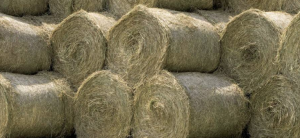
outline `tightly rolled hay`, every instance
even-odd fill
[[[215,28],[219,34],[223,34],[222,33],[225,29],[227,24],[234,16],[234,14],[224,11],[218,10],[217,10],[197,10],[197,13],[201,15],[203,17],[209,22],[213,25],[215,26]]]
[[[235,13],[239,13],[249,9],[252,7],[249,5],[249,1],[251,0],[215,0],[215,3],[214,3],[217,8],[220,8],[229,12]]]
[[[58,74],[50,72],[42,72],[32,76],[8,73],[0,73],[0,106],[1,104],[0,117],[1,122],[0,129],[0,136],[3,137],[17,138],[22,137],[55,137],[68,135],[72,130],[72,110],[69,105],[65,105],[69,99],[66,95],[72,94],[69,84]]]
[[[289,26],[286,30],[282,37],[282,42],[279,49],[279,54],[278,59],[279,59],[282,66],[281,71],[283,74],[291,78],[292,78],[300,83],[300,54],[299,56],[300,50],[299,46],[300,44],[299,36],[300,30],[298,29],[300,26],[300,14],[299,14],[295,16],[295,17],[292,21]]]
[[[109,12],[120,18],[121,17],[131,10],[135,5],[137,0],[108,0],[107,3],[107,5]]]
[[[292,13],[298,13],[300,9],[300,1],[298,0],[274,0],[270,1],[264,0],[249,0],[249,4],[254,8],[256,8],[267,11],[284,11]]]
[[[100,71],[94,73],[87,78],[83,83],[79,89],[76,95],[75,104],[75,125],[76,133],[79,138],[83,137],[87,137],[112,138],[124,138],[129,135],[131,119],[132,117],[131,90],[123,80],[118,76],[113,74],[109,71]]]
[[[51,42],[53,49],[54,54],[53,61],[53,67],[55,71],[59,72],[69,79],[72,84],[77,88],[79,87],[81,83],[86,77],[94,72],[102,69],[105,59],[105,54],[107,45],[107,41],[106,36],[108,31],[116,22],[114,18],[110,15],[106,13],[88,13],[82,10],[73,14],[68,17],[56,28],[51,37]]]
[[[281,12],[264,12],[257,10],[248,10],[237,16],[232,20],[228,24],[225,30],[221,39],[221,43],[222,53],[221,59],[220,70],[236,80],[245,91],[248,94],[253,93],[251,92],[260,86],[267,78],[277,73],[279,69],[276,58],[278,48],[279,48],[281,37],[283,30],[287,27],[291,20],[292,16],[288,14]]]
[[[156,7],[170,9],[182,11],[185,11],[197,8],[198,9],[212,9],[214,4],[214,0],[175,0],[171,1],[167,0],[137,0],[139,4],[143,4],[148,6],[151,7]]]
[[[37,73],[38,71],[50,69],[51,59],[51,49],[49,45],[49,34],[54,30],[55,24],[51,24],[45,23],[43,17],[40,18],[27,16],[23,18],[19,18],[13,17],[0,13],[0,71],[9,72],[29,74]]]
[[[69,15],[72,14],[72,2],[74,1],[70,0],[49,0],[49,6],[51,15],[60,16],[64,17]]]
[[[299,132],[300,122],[300,106],[299,108],[300,101],[300,97],[299,88],[296,83],[285,77],[280,75],[278,75],[270,78],[266,84],[265,84],[255,92],[251,98],[252,112],[252,116],[249,127],[249,132],[252,137],[282,137],[296,138],[300,136],[300,130]]]
[[[82,9],[83,10],[91,12],[100,12],[105,10],[107,0],[73,0],[73,7],[72,5],[73,11],[78,11]]]
[[[0,3],[0,12],[3,13],[10,15],[18,16],[27,15],[40,15],[46,13],[48,9],[48,0],[1,0]]]
[[[243,93],[240,88],[229,79],[223,76],[215,76],[210,74],[192,73],[175,73],[171,74],[164,71],[160,74],[156,75],[144,84],[139,86],[135,93],[135,98],[133,124],[133,137],[142,137],[155,138],[160,137],[167,138],[206,137],[204,138],[223,137],[232,137],[239,136],[249,120],[248,100],[243,95]]]
[[[152,8],[148,8],[139,4],[131,11],[120,19],[120,21],[109,31],[107,58],[107,65],[110,70],[121,75],[128,82],[130,86],[136,85],[156,74],[160,70],[164,67],[169,70],[174,71],[188,71],[211,72],[215,70],[219,63],[220,52],[219,41],[218,43],[219,37],[213,26],[202,17],[196,14],[180,12],[162,9]]]

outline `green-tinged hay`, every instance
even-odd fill
[[[285,31],[285,32],[282,37],[282,42],[280,47],[279,50],[278,58],[281,64],[281,71],[284,75],[294,79],[295,80],[300,84],[300,41],[299,37],[300,31],[298,28],[300,28],[300,14],[299,14],[295,16],[295,17],[292,21],[289,26]]]
[[[278,63],[276,59],[277,51],[279,47],[281,38],[283,31],[288,25],[292,19],[292,16],[286,13],[280,12],[264,12],[257,10],[248,10],[237,16],[232,20],[228,24],[225,30],[221,39],[222,56],[221,57],[220,71],[222,71],[237,81],[247,94],[249,94],[258,87],[271,76],[276,74],[279,70]]]
[[[119,74],[128,82],[130,86],[135,86],[154,75],[163,68],[165,68],[171,71],[188,71],[211,72],[215,70],[219,64],[220,52],[219,37],[213,26],[202,17],[196,14],[180,12],[162,9],[152,8],[148,8],[139,4],[131,11],[120,19],[116,25],[109,31],[107,58],[107,67],[114,72]]]
[[[267,137],[286,138],[284,137],[292,138],[296,138],[300,137],[300,130],[299,132],[300,124],[300,106],[299,108],[300,101],[300,97],[299,88],[296,83],[291,80],[290,79],[280,75],[276,76],[273,76],[268,80],[269,81],[256,91],[254,93],[251,97],[252,112],[252,116],[251,121],[249,127],[249,132],[251,137],[258,138]]]
[[[53,49],[54,54],[53,61],[53,66],[54,70],[62,74],[77,88],[79,87],[81,83],[86,77],[94,72],[102,69],[104,64],[107,45],[107,41],[106,36],[108,31],[116,22],[114,18],[110,15],[106,13],[88,13],[82,10],[73,14],[68,17],[56,28],[51,37],[51,42]]]
[[[10,15],[18,16],[27,15],[40,15],[46,13],[48,9],[48,0],[1,0],[0,3],[0,12],[3,13]]]
[[[213,11],[211,10],[197,10],[197,13],[203,17],[209,22],[213,25],[215,26],[215,28],[220,35],[222,34],[222,33],[225,29],[228,22],[233,18],[234,14],[224,11],[218,10]]]
[[[26,74],[32,74],[42,70],[46,70],[50,69],[51,61],[51,49],[49,45],[49,36],[52,31],[55,28],[55,24],[49,24],[43,21],[47,19],[44,16],[40,17],[27,16],[23,18],[19,18],[6,15],[0,13],[0,71],[6,72],[10,72]]]
[[[121,17],[131,10],[135,5],[136,4],[136,0],[108,0],[107,7],[108,7],[108,11],[116,16],[120,18]]]
[[[73,0],[73,7],[72,5],[73,11],[78,11],[82,9],[83,10],[90,12],[101,12],[105,10],[107,0]]]
[[[87,78],[83,83],[79,89],[76,95],[75,100],[75,125],[76,133],[79,138],[124,138],[129,135],[131,119],[132,119],[132,104],[131,99],[132,91],[122,79],[116,75],[113,74],[109,71],[100,71],[94,73]]]
[[[71,0],[49,0],[49,6],[51,15],[60,16],[65,17],[71,14],[72,14],[72,7],[73,1]]]
[[[234,137],[239,136],[250,119],[248,105],[248,100],[243,95],[241,89],[228,78],[223,76],[217,76],[209,74],[193,73],[175,73],[171,74],[164,71],[162,73],[153,77],[143,85],[140,85],[135,92],[133,126],[133,137],[141,138],[145,137],[150,138],[185,138],[189,137],[198,138]]]
[[[249,0],[249,4],[254,8],[260,9],[266,11],[285,11],[291,13],[298,13],[300,9],[300,1],[298,0]]]
[[[214,0],[171,0],[173,1],[167,0],[138,0],[139,2],[139,4],[144,4],[151,7],[156,7],[170,9],[182,11],[185,11],[193,9],[211,9],[213,8]]]
[[[69,135],[73,129],[72,108],[68,105],[71,100],[68,96],[73,94],[67,81],[58,74],[51,72],[42,72],[32,76],[8,73],[0,73],[0,103],[1,107],[0,114],[0,137],[3,138],[7,137],[11,138],[30,137],[55,137]]]

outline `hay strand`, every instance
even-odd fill
[[[148,8],[139,4],[129,13],[122,17],[118,23],[109,31],[107,58],[107,64],[109,69],[123,77],[129,84],[131,86],[137,85],[144,80],[154,75],[164,67],[171,71],[188,71],[211,72],[215,70],[219,63],[220,49],[218,41],[219,37],[213,26],[202,17],[196,14],[180,12],[162,9],[152,8]]]
[[[164,71],[160,74],[155,76],[137,89],[135,93],[134,115],[133,126],[133,137],[143,137],[154,138],[161,137],[165,138],[202,137],[208,138],[217,137],[232,137],[240,135],[243,129],[249,120],[248,101],[243,95],[243,93],[239,87],[227,78],[222,76],[215,76],[210,74],[192,73],[175,73],[171,74]]]
[[[1,98],[0,103],[1,107],[0,114],[1,119],[0,132],[1,137],[9,137],[13,138],[24,137],[55,137],[68,135],[72,130],[72,111],[66,103],[68,99],[67,95],[72,92],[68,83],[58,74],[50,72],[42,72],[33,76],[5,73],[0,73],[0,92]]]
[[[260,86],[265,80],[271,76],[276,74],[279,70],[278,64],[276,61],[277,51],[279,47],[281,38],[283,31],[288,25],[293,17],[287,13],[279,12],[264,12],[257,10],[248,10],[237,16],[228,24],[221,40],[222,53],[221,60],[221,68],[220,70],[236,80],[244,90],[248,94]]]
[[[40,15],[44,13],[48,10],[48,0],[11,0],[1,0],[0,3],[0,12],[3,13],[10,15],[18,16],[27,15]]]
[[[75,88],[78,88],[83,80],[89,75],[96,71],[101,70],[103,67],[105,59],[105,54],[107,45],[107,41],[106,36],[108,31],[116,22],[114,18],[110,15],[106,13],[88,13],[82,10],[71,15],[67,18],[56,28],[51,37],[51,42],[53,49],[54,53],[53,62],[53,67],[55,71],[59,72],[65,76],[73,84]]]
[[[174,10],[185,11],[193,9],[212,9],[213,7],[213,0],[171,0],[173,1],[165,0],[139,0],[139,4],[143,4],[148,6],[150,7],[154,7],[170,9]]]
[[[129,134],[132,115],[131,104],[131,90],[123,80],[117,76],[108,71],[101,71],[94,73],[87,78],[80,87],[76,96],[75,105],[75,125],[76,133],[78,137],[119,138],[124,138]]]

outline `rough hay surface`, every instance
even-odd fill
[[[49,0],[49,6],[51,15],[60,16],[65,17],[71,14],[72,14],[72,10],[73,0]]]
[[[69,105],[66,105],[68,100],[67,95],[72,94],[69,84],[58,74],[50,72],[42,72],[33,76],[5,73],[0,73],[0,93],[1,97],[0,104],[1,105],[0,116],[1,121],[0,126],[0,137],[9,137],[13,138],[24,137],[55,137],[70,134],[73,125],[72,122],[72,110]]]
[[[75,105],[75,126],[77,137],[119,138],[124,138],[129,134],[132,115],[131,102],[131,97],[132,93],[131,90],[123,80],[119,76],[115,75],[108,71],[102,71],[94,73],[87,78],[80,87],[76,96]]]
[[[252,118],[249,127],[249,132],[252,137],[273,137],[284,138],[282,137],[296,138],[300,136],[299,128],[300,126],[300,106],[299,108],[300,98],[299,88],[294,82],[287,78],[283,76],[277,75],[279,76],[274,76],[270,78],[266,84],[265,84],[259,89],[251,96],[252,114]]]
[[[170,9],[182,11],[184,11],[196,8],[199,9],[212,9],[213,7],[213,0],[171,0],[173,1],[165,0],[139,0],[140,5],[141,4],[144,4],[151,7],[156,7]]]
[[[228,24],[225,30],[221,39],[222,56],[221,57],[221,66],[220,70],[236,80],[245,91],[247,93],[252,93],[252,91],[259,87],[266,79],[275,74],[279,71],[279,67],[276,59],[277,53],[280,43],[281,37],[283,30],[287,27],[291,20],[292,16],[288,14],[281,12],[264,12],[257,10],[248,10],[237,16]]]
[[[253,8],[262,9],[260,10],[269,11],[283,11],[291,13],[298,13],[300,9],[300,1],[298,0],[274,0],[270,1],[266,0],[249,0],[249,2]]]
[[[55,71],[59,72],[69,79],[75,88],[78,88],[83,80],[89,75],[96,71],[101,70],[103,67],[105,59],[105,54],[107,46],[107,41],[106,36],[108,31],[116,22],[114,18],[110,15],[106,13],[88,13],[82,10],[73,14],[64,20],[56,29],[53,33],[51,37],[51,42],[53,49],[54,54],[53,61],[53,67]]]
[[[136,1],[138,0],[108,0],[107,4],[108,10],[111,13],[120,18],[121,17],[131,10],[135,6],[137,2]]]
[[[48,0],[1,0],[0,3],[0,12],[3,13],[10,15],[18,16],[27,15],[40,15],[44,13],[48,10]]]
[[[101,12],[105,10],[105,8],[107,0],[73,0],[73,11],[86,10],[84,11],[93,12]]]
[[[142,137],[155,138],[159,137],[168,138],[199,137],[204,137],[208,138],[215,137],[231,137],[240,135],[243,129],[249,120],[248,101],[243,95],[243,93],[239,87],[227,78],[222,76],[215,76],[210,74],[192,73],[177,73],[171,74],[165,71],[153,77],[143,85],[142,85],[135,91],[134,110],[133,137]]]
[[[251,6],[250,6],[248,1],[250,0],[216,0],[219,1],[215,4],[221,5],[221,9],[225,10],[229,12],[236,13],[240,13],[246,10],[251,8]]]
[[[107,58],[107,65],[109,69],[123,77],[127,82],[128,80],[130,86],[137,85],[141,82],[154,75],[163,68],[173,71],[188,71],[211,72],[215,70],[219,63],[220,52],[219,37],[213,26],[202,17],[196,14],[187,13],[155,8],[148,8],[139,4],[130,12],[121,18],[115,26],[109,31]]]

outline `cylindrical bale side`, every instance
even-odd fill
[[[70,87],[66,80],[56,73],[48,72],[42,72],[34,76],[6,73],[0,73],[0,92],[1,98],[0,103],[1,107],[0,114],[1,119],[0,130],[0,136],[5,137],[17,138],[22,137],[53,137],[69,135],[73,127],[72,110],[69,105],[66,105],[69,99],[66,95],[73,94]]]
[[[82,138],[124,138],[129,135],[130,131],[130,125],[132,117],[132,104],[131,99],[132,91],[122,79],[118,76],[113,74],[109,71],[100,71],[94,73],[87,78],[83,83],[79,89],[76,95],[75,100],[75,126],[77,137]]]
[[[90,12],[101,12],[105,10],[107,0],[73,0],[73,7],[72,5],[73,11],[75,11],[84,10]]]
[[[48,1],[50,0],[1,0],[0,3],[0,12],[3,13],[10,15],[18,16],[27,15],[40,15],[46,13],[48,9]]]
[[[279,75],[276,76],[272,76],[267,83],[262,86],[261,88],[254,92],[255,93],[251,96],[252,116],[251,121],[249,127],[249,133],[252,137],[256,138],[267,137],[275,137],[282,138],[286,137],[291,138],[296,138],[300,136],[300,130],[299,132],[300,124],[300,106],[299,108],[300,100],[299,86],[289,78]]]
[[[249,0],[249,4],[254,8],[255,8],[266,11],[283,11],[291,13],[298,13],[300,9],[300,1],[298,0],[274,0],[270,1],[266,0]]]
[[[72,14],[72,7],[73,1],[71,0],[49,0],[49,6],[51,15],[60,16],[65,17],[71,14]]]
[[[278,49],[280,44],[281,38],[283,31],[288,25],[292,19],[292,16],[286,13],[280,12],[264,12],[257,10],[248,10],[237,16],[232,20],[228,24],[225,30],[221,39],[221,48],[222,54],[221,59],[220,70],[236,80],[244,90],[248,94],[257,88],[268,78],[278,72],[279,68],[276,58]]]
[[[236,13],[240,13],[251,8],[251,6],[250,6],[248,1],[250,0],[216,0],[218,1],[214,4],[216,4],[220,5],[221,9],[225,10],[229,12]]]
[[[148,8],[139,4],[129,13],[122,17],[120,21],[109,31],[107,58],[107,64],[108,68],[122,76],[127,82],[128,80],[130,86],[139,84],[141,82],[154,75],[163,68],[173,71],[179,72],[188,71],[211,72],[215,70],[219,64],[220,52],[219,37],[213,26],[202,17],[196,14],[153,8]]]
[[[136,4],[136,0],[108,0],[107,3],[107,7],[109,12],[113,14],[119,18],[120,18],[132,9],[135,5]]]
[[[300,29],[297,28],[300,28],[300,14],[299,14],[295,16],[295,17],[292,21],[289,26],[285,31],[282,37],[282,42],[280,46],[279,51],[278,60],[280,61],[281,65],[281,71],[284,75],[294,79],[295,80],[299,83],[300,83],[300,38],[299,40]]]
[[[248,101],[241,90],[236,84],[232,83],[230,79],[223,76],[217,76],[209,74],[193,73],[175,73],[171,74],[164,71],[160,74],[155,76],[144,84],[137,88],[135,92],[133,127],[133,137],[143,138],[141,137],[155,138],[159,137],[168,138],[181,138],[190,137],[197,138],[234,137],[239,136],[250,119],[248,105]]]
[[[52,51],[49,44],[49,35],[54,29],[55,25],[49,25],[39,20],[41,19],[36,17],[34,18],[25,17],[23,18],[19,18],[13,17],[6,15],[0,13],[0,71],[6,72],[10,72],[26,74],[31,74],[36,73],[43,70],[49,70],[51,63],[51,55]]]
[[[54,56],[53,59],[53,66],[54,70],[62,74],[77,88],[78,88],[83,80],[89,75],[97,71],[102,69],[104,64],[107,45],[107,41],[106,36],[108,31],[116,22],[114,18],[110,15],[106,13],[88,13],[82,10],[71,15],[67,18],[56,28],[51,37],[51,42],[53,49]]]
[[[213,8],[214,0],[171,0],[173,1],[167,0],[139,0],[139,4],[144,4],[151,7],[156,7],[170,9],[174,10],[185,11],[193,9],[211,9]]]

